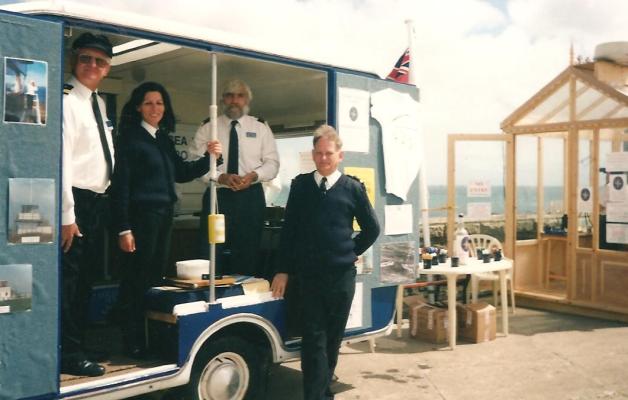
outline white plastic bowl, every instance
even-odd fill
[[[182,279],[196,279],[201,280],[203,274],[209,274],[209,260],[199,259],[195,259],[191,260],[187,260],[181,261],[176,262],[177,278]]]

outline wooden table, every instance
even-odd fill
[[[502,310],[502,333],[508,336],[508,309],[506,271],[511,269],[513,264],[512,260],[503,258],[502,260],[485,263],[481,260],[470,258],[467,264],[452,269],[449,258],[445,264],[433,265],[430,270],[422,268],[417,271],[417,274],[430,275],[444,275],[447,279],[448,301],[449,339],[449,344],[452,349],[455,349],[456,343],[457,324],[456,315],[456,303],[457,275],[491,272],[499,272]],[[477,300],[473,299],[474,303]]]

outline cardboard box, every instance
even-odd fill
[[[436,343],[443,343],[447,342],[448,332],[449,327],[447,310],[443,309],[422,302],[418,302],[410,307],[410,335],[418,339],[427,340]]]
[[[414,306],[419,304],[423,304],[427,303],[427,302],[424,297],[420,294],[415,294],[417,295],[405,296],[403,299],[403,303],[409,307],[410,309]]]
[[[482,302],[470,304],[457,304],[458,335],[466,340],[477,343],[494,340],[496,336],[496,311],[494,306]]]

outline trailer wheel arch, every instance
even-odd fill
[[[271,346],[270,341],[263,329],[253,324],[240,322],[224,327],[206,340],[194,357],[189,381],[185,388],[185,398],[194,400],[220,398],[227,398],[231,400],[252,399],[262,398],[266,391],[271,361]]]

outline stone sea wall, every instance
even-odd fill
[[[464,225],[470,234],[484,234],[492,236],[503,242],[504,240],[504,215],[499,215],[487,220],[465,220]],[[528,216],[519,216],[517,223],[517,240],[536,239],[537,225],[536,216],[530,215]],[[434,218],[430,220],[430,232],[432,245],[441,246],[445,246],[447,242],[447,226],[446,219],[442,218]],[[545,217],[545,224],[555,225],[560,224],[560,215],[549,215]]]

